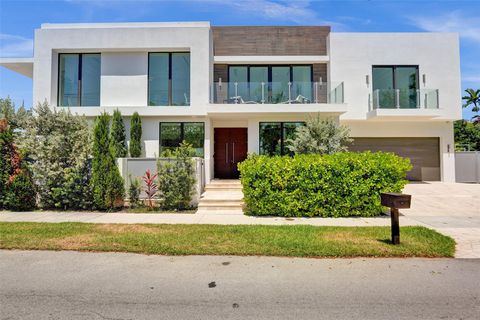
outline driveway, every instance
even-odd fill
[[[451,183],[433,182],[423,182],[421,183],[410,183],[405,187],[404,192],[412,195],[412,202],[411,209],[401,210],[401,212],[405,217],[452,237],[457,241],[457,248],[456,257],[461,258],[480,258],[480,184]]]

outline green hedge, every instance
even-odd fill
[[[239,165],[244,196],[246,214],[262,216],[267,215],[291,217],[308,216],[335,217],[358,216],[375,216],[381,213],[380,192],[401,192],[406,183],[405,177],[411,166],[409,159],[399,157],[392,153],[372,152],[355,153],[344,152],[331,155],[303,155],[276,157],[252,155]]]

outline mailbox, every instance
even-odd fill
[[[399,215],[399,209],[403,209],[410,208],[411,199],[411,195],[404,194],[398,193],[380,193],[381,201],[381,205],[388,207],[390,207],[391,211],[391,232],[392,244],[396,245],[400,243],[400,238]]]
[[[410,208],[411,200],[411,195],[404,194],[398,193],[381,193],[381,205],[392,208],[403,209],[405,209]]]

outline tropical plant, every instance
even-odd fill
[[[195,151],[191,145],[184,141],[180,145],[180,146],[170,153],[172,160],[166,161],[159,160],[157,163],[159,192],[162,200],[161,204],[164,209],[171,210],[183,210],[188,209],[191,205],[192,198],[194,194],[195,178],[194,163],[191,156],[195,154]]]
[[[91,137],[90,128],[85,117],[71,114],[68,110],[51,108],[46,102],[35,107],[35,117],[30,117],[26,123],[21,142],[21,148],[27,157],[32,160],[31,169],[38,193],[39,199],[39,206],[43,208],[74,209],[91,209],[92,197],[90,182],[90,168],[89,159],[91,152]]]
[[[147,201],[149,209],[153,209],[154,206],[153,201],[158,191],[158,187],[156,183],[155,182],[158,175],[157,173],[152,175],[149,169],[147,169],[144,176],[142,178],[145,184],[145,186],[144,191],[147,197]]]
[[[118,109],[113,112],[112,124],[111,129],[111,143],[114,155],[117,158],[121,158],[126,157],[128,153],[127,148],[126,140],[125,127],[120,111]]]
[[[142,134],[142,124],[141,119],[137,111],[132,116],[131,120],[130,129],[130,144],[129,146],[130,156],[135,158],[141,156],[142,152],[141,140]]]
[[[141,189],[140,181],[137,177],[133,178],[130,174],[129,177],[129,183],[128,194],[130,207],[136,207],[139,205],[140,201],[140,197]]]
[[[123,206],[124,188],[124,182],[119,172],[110,142],[109,124],[110,118],[108,114],[102,113],[96,120],[93,135],[93,149],[92,172],[92,181],[94,200],[96,207],[103,210],[109,210]]]
[[[314,117],[312,116],[307,119],[306,125],[297,127],[294,139],[287,139],[287,148],[296,154],[330,154],[348,150],[348,144],[352,141],[349,136],[350,132],[347,126],[341,125],[329,118],[325,119],[321,118],[320,114],[318,114]]]
[[[475,90],[470,88],[469,88],[464,91],[468,94],[467,95],[462,97],[462,98],[465,102],[462,108],[466,108],[472,106],[472,112],[477,112],[477,114],[480,110],[480,89]],[[472,121],[476,123],[480,122],[480,115],[475,115],[472,117]]]

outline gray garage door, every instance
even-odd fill
[[[393,152],[402,157],[409,158],[414,168],[407,174],[407,179],[419,181],[423,180],[428,181],[440,181],[440,163],[439,138],[353,138],[355,140],[348,150],[353,151],[367,151],[365,150],[378,151]]]

